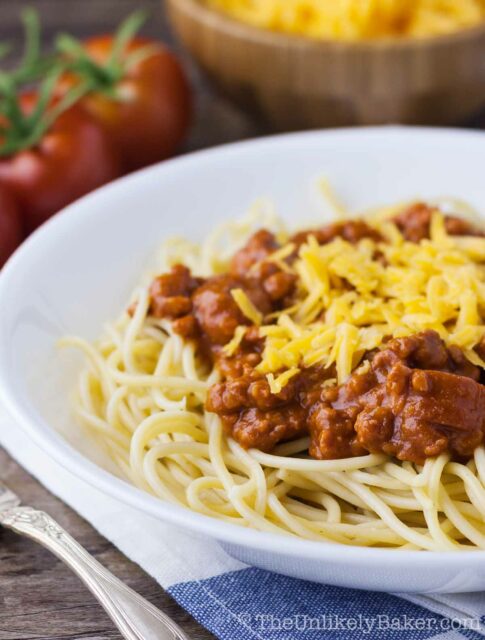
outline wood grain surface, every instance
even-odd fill
[[[8,531],[0,529],[0,640],[103,640],[120,638],[111,621],[77,577],[48,551],[33,542]],[[197,624],[159,585],[103,538],[85,521],[35,481],[0,449],[0,477],[19,494],[24,502],[50,513],[64,527],[98,560],[124,582],[177,621],[193,640],[211,640],[213,636]]]
[[[0,529],[0,640],[102,640],[120,638],[106,614],[74,575],[47,551],[32,542]],[[201,627],[164,592],[160,586],[104,539],[85,521],[36,482],[0,449],[0,478],[20,494],[25,503],[47,511],[78,539],[81,544],[112,572],[178,622],[193,640],[209,640],[214,637]],[[146,35],[160,37],[177,48],[171,35],[161,3],[157,0],[33,0],[26,2],[19,0],[0,0],[0,41],[8,40],[17,48],[21,47],[20,9],[28,5],[38,7],[44,28],[44,40],[47,44],[55,32],[63,30],[81,36],[112,30],[118,21],[136,8],[145,7],[151,11],[151,17],[144,31]],[[197,118],[184,151],[190,151],[263,133],[251,121],[216,96],[191,65],[189,60],[181,53],[196,91]]]

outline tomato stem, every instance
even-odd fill
[[[8,125],[2,127],[1,134],[4,142],[0,145],[0,156],[9,156],[36,145],[59,117],[85,95],[89,89],[85,83],[81,83],[69,91],[58,101],[53,102],[53,96],[60,77],[65,71],[63,64],[53,67],[40,86],[37,101],[31,113],[25,113],[21,106],[19,94],[9,84],[3,85],[0,77],[0,91],[3,95],[0,111],[7,121]]]
[[[32,8],[27,8],[22,13],[22,21],[24,26],[25,40],[24,52],[20,65],[9,74],[13,82],[18,85],[27,83],[39,79],[50,67],[54,60],[53,56],[43,56],[41,52],[41,31],[39,19],[37,12]]]
[[[158,50],[155,45],[146,45],[127,55],[125,49],[147,19],[146,11],[136,11],[125,19],[118,28],[108,60],[105,64],[100,64],[90,57],[82,43],[70,35],[62,34],[56,39],[56,49],[64,56],[43,56],[41,50],[41,33],[39,17],[35,9],[29,8],[22,13],[25,35],[24,53],[20,65],[11,72],[0,72],[0,156],[9,156],[36,145],[59,117],[85,95],[93,91],[99,91],[113,99],[119,99],[116,86],[129,69]],[[22,104],[20,91],[21,87],[41,79],[37,100],[31,113],[25,113]],[[53,100],[60,77],[68,71],[75,73],[79,81],[60,99]],[[8,45],[0,43],[0,58],[8,52]]]
[[[25,31],[25,48],[23,62],[20,69],[31,69],[38,63],[40,56],[40,49],[41,45],[40,40],[40,24],[37,12],[31,8],[26,8],[22,14],[22,19],[24,23]]]
[[[126,75],[127,70],[131,68],[145,58],[153,54],[158,49],[153,45],[148,45],[126,56],[126,49],[129,43],[139,30],[147,18],[147,12],[142,9],[133,13],[124,20],[119,27],[114,37],[111,51],[107,61],[103,64],[96,62],[86,51],[81,42],[69,35],[65,34],[59,35],[56,41],[57,50],[65,55],[68,61],[68,69],[89,85],[91,90],[103,93],[113,99],[119,99],[116,90],[118,82]]]
[[[128,44],[144,24],[148,16],[147,12],[143,10],[138,10],[133,13],[124,20],[119,27],[115,36],[111,54],[107,64],[108,68],[114,69],[121,68],[121,78],[123,74],[122,63],[123,55]]]
[[[60,116],[60,115],[66,111],[79,101],[89,90],[89,86],[85,83],[81,83],[68,92],[51,108],[46,111],[43,119],[44,129],[45,130],[49,129],[52,125]],[[57,78],[54,83],[54,86],[57,82]]]
[[[67,65],[56,56],[42,56],[41,49],[40,23],[37,12],[32,9],[27,9],[22,13],[25,35],[25,43],[23,57],[18,67],[11,72],[0,72],[0,156],[8,156],[36,145],[42,137],[52,126],[58,117],[87,93],[89,88],[84,80],[58,100],[53,99],[59,79],[66,71]],[[40,80],[37,99],[31,112],[26,113],[22,104],[21,91],[23,87]]]
[[[147,58],[161,50],[158,44],[147,44],[146,46],[142,47],[130,54],[126,56],[124,63],[125,70],[130,69],[146,58]]]

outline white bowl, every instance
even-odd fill
[[[314,182],[325,174],[347,205],[354,210],[416,197],[457,196],[485,211],[484,169],[485,165],[485,135],[481,133],[407,128],[380,128],[295,134],[235,144],[186,156],[148,169],[114,183],[77,202],[36,232],[17,252],[0,275],[0,396],[21,427],[52,457],[82,479],[143,512],[217,540],[231,555],[249,564],[304,579],[350,587],[399,592],[459,592],[485,589],[485,551],[445,552],[436,553],[359,548],[307,541],[239,528],[166,503],[136,489],[99,466],[100,453],[88,448],[69,412],[69,392],[74,386],[80,359],[56,352],[55,340],[68,333],[95,339],[104,322],[117,316],[160,241],[168,234],[183,233],[197,240],[223,219],[238,217],[259,196],[270,196],[283,216],[294,223],[323,213],[324,207]]]

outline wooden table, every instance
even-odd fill
[[[70,639],[98,640],[117,639],[121,637],[113,627],[111,621],[77,577],[49,552],[38,545],[9,531],[0,530],[0,640],[65,640]],[[158,584],[136,565],[126,559],[119,551],[103,538],[84,520],[35,481],[0,448],[0,477],[19,493],[24,502],[46,511],[77,538],[84,547],[105,566],[127,584],[177,621],[193,640],[211,640],[213,636],[197,624]]]
[[[58,640],[82,638],[86,640],[102,640],[120,637],[104,612],[75,576],[48,552],[34,543],[6,531],[0,531],[0,640]],[[73,511],[46,491],[0,449],[0,478],[17,491],[25,502],[48,512],[69,531],[74,533],[82,545],[117,576],[172,617],[195,640],[208,640],[214,637],[198,625],[159,585],[125,557]],[[135,9],[144,6],[152,11],[151,19],[144,30],[145,34],[162,38],[175,46],[164,13],[158,0],[32,0],[25,2],[18,0],[0,0],[0,40],[8,40],[19,47],[22,33],[19,23],[19,10],[26,5],[37,7],[42,18],[45,42],[49,42],[53,33],[64,30],[79,36],[112,30],[119,20]],[[197,93],[197,119],[185,150],[192,150],[255,135],[262,132],[240,113],[215,96],[187,59],[183,56]]]

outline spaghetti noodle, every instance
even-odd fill
[[[284,399],[274,411],[271,398],[284,396],[306,370],[313,370],[311,394],[317,386],[319,401],[326,389],[343,389],[353,376],[368,374],[378,354],[389,348],[389,337],[399,340],[430,330],[454,363],[451,372],[442,363],[427,374],[465,378],[471,389],[481,395],[481,346],[485,331],[482,314],[485,309],[485,239],[467,221],[447,216],[437,207],[400,205],[373,213],[364,223],[369,232],[357,234],[343,223],[290,237],[281,223],[270,211],[257,211],[241,221],[224,224],[199,246],[180,239],[165,243],[157,273],[166,273],[183,262],[185,298],[178,289],[167,296],[167,281],[148,277],[134,293],[131,305],[94,346],[78,337],[64,339],[62,344],[82,349],[89,364],[81,373],[75,401],[76,415],[105,449],[124,477],[157,497],[229,523],[313,540],[356,545],[431,550],[485,549],[485,449],[480,440],[467,455],[448,444],[438,454],[393,454],[359,447],[346,457],[310,459],[308,430],[284,431],[282,436],[259,448],[250,446],[229,427],[238,419],[260,409],[235,407],[229,426],[223,414],[207,410],[207,397],[233,375],[227,367],[236,365],[251,331],[257,336],[258,351],[247,353],[259,389],[263,380],[269,410],[284,416],[290,401]],[[264,271],[266,280],[272,277],[273,305],[267,308],[250,287],[228,286],[240,321],[223,335],[219,316],[217,326],[202,324],[216,318],[214,278],[225,278],[236,258],[243,261],[250,254],[238,252],[260,227],[270,231],[278,246],[242,265],[251,278]],[[451,432],[453,425],[430,434],[436,440]],[[209,305],[213,305],[206,317],[197,316],[198,305]],[[208,335],[212,337],[212,357],[208,351]],[[394,413],[395,428],[402,416]]]

